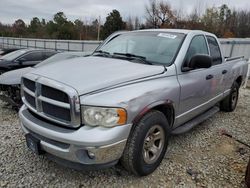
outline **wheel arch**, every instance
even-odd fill
[[[168,122],[170,127],[172,127],[174,123],[175,115],[174,103],[170,100],[165,100],[167,101],[159,101],[151,104],[146,107],[134,118],[133,123],[134,125],[138,123],[142,117],[152,110],[156,110],[162,112],[165,116]]]
[[[239,86],[239,88],[242,84],[243,79],[242,76],[238,76],[236,80],[235,81]]]

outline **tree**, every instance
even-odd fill
[[[240,37],[249,37],[250,35],[250,12],[246,11],[243,11],[243,10],[237,13],[237,36]]]
[[[147,25],[150,27],[156,28],[165,27],[170,27],[174,25],[177,19],[169,3],[164,1],[151,0],[149,6],[146,6],[146,15]]]
[[[59,12],[55,14],[53,19],[55,23],[55,24],[59,25],[63,25],[63,24],[67,23],[67,19],[64,13],[63,12]]]
[[[15,34],[21,37],[25,34],[26,30],[26,26],[23,20],[22,19],[18,19],[18,21],[17,19],[13,25],[13,30]]]
[[[228,33],[230,33],[229,27],[230,23],[231,15],[231,11],[227,5],[225,4],[223,4],[219,9],[219,16],[220,32],[220,36],[224,36],[224,35],[226,32],[228,36]]]
[[[101,27],[101,39],[105,39],[107,36],[116,31],[125,29],[130,30],[134,30],[152,28],[167,28],[190,29],[196,29],[208,31],[214,33],[219,37],[250,37],[250,10],[236,10],[223,3],[220,7],[209,7],[203,12],[200,4],[197,5],[190,14],[185,13],[183,8],[181,7],[178,12],[171,8],[170,4],[165,0],[149,0],[149,3],[145,7],[145,16],[146,20],[143,22],[144,19],[132,16],[128,16],[125,23],[118,10],[114,10],[108,14],[104,25],[100,27],[100,18],[88,19],[83,21],[77,18],[74,22],[70,21],[63,12],[59,12],[54,15],[52,20],[45,21],[45,19],[36,17],[32,18],[28,26],[27,27],[22,19],[16,20],[14,24],[0,24],[0,36],[19,37],[53,38],[54,39],[71,39],[92,40],[99,38],[98,32]]]
[[[101,34],[101,38],[104,39],[114,32],[117,31],[125,29],[126,24],[125,23],[122,19],[121,15],[120,15],[119,11],[115,10],[113,10],[106,18],[106,23],[105,21],[103,28],[102,26]]]
[[[135,30],[139,30],[140,28],[140,24],[141,26],[139,18],[136,16],[134,22],[134,26]]]
[[[215,33],[217,35],[218,35],[220,34],[219,29],[220,27],[219,23],[220,25],[219,18],[219,12],[217,8],[215,7],[211,7],[213,8],[207,8],[204,15],[203,15],[201,20],[204,25],[205,28],[203,28],[207,31]]]
[[[53,21],[49,21],[46,25],[46,31],[48,34],[50,38],[56,38],[56,34],[57,30],[56,25]]]
[[[46,25],[46,22],[44,18],[42,18],[41,25],[43,27],[47,26]]]
[[[126,30],[127,30],[131,31],[135,29],[134,28],[133,21],[131,16],[129,16],[126,22]]]
[[[167,27],[175,24],[177,18],[176,17],[174,14],[174,12],[171,8],[170,4],[164,1],[161,1],[158,6],[157,12],[157,16],[160,21],[160,27]]]
[[[41,27],[41,23],[39,19],[40,18],[34,17],[31,21],[29,27],[29,31],[32,33],[37,33]]]
[[[46,29],[48,33],[51,38],[62,39],[75,39],[77,36],[75,30],[75,26],[72,22],[67,20],[67,18],[64,14],[63,12],[59,12],[54,15],[53,21],[49,21],[46,26]]]
[[[79,33],[79,38],[81,41],[82,37],[84,28],[84,24],[81,20],[77,19],[74,21],[74,23],[76,32]]]
[[[146,11],[146,16],[147,24],[149,27],[158,28],[159,26],[159,20],[157,16],[157,4],[156,0],[151,0],[150,5],[145,7]]]

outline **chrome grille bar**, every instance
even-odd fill
[[[39,102],[43,101],[50,104],[60,107],[68,109],[70,109],[70,104],[69,103],[65,103],[51,99],[45,97],[40,95],[39,97],[38,95],[38,100]]]
[[[24,87],[23,90],[28,94],[33,97],[35,97],[35,93],[28,89],[29,88]]]

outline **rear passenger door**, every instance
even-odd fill
[[[216,38],[212,36],[206,36],[206,37],[208,44],[211,58],[212,56],[212,61],[211,73],[213,77],[211,84],[211,86],[212,98],[216,101],[220,101],[223,96],[223,94],[226,82],[226,77],[228,74],[227,65],[223,61],[222,55],[219,44]]]

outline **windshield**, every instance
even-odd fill
[[[138,56],[144,57],[147,61],[153,64],[162,64],[167,66],[172,64],[185,35],[184,34],[169,32],[151,32],[144,31],[140,32],[132,32],[119,35],[112,39],[106,44],[97,51],[107,52],[111,55],[116,55],[117,53],[128,54],[132,54]]]
[[[26,53],[28,51],[24,50],[18,50],[13,52],[12,52],[5,55],[1,57],[0,58],[0,59],[5,60],[12,61],[19,57],[20,56]]]

